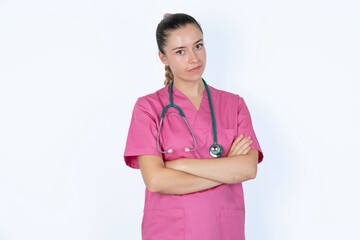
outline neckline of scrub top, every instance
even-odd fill
[[[199,109],[197,109],[188,97],[178,89],[174,86],[173,87],[173,98],[174,104],[179,106],[183,111],[190,125],[190,126],[194,127],[199,114],[203,114],[211,116],[210,111],[207,93],[206,94],[206,89],[204,88],[202,97],[201,102],[199,106]],[[211,93],[211,88],[209,85],[209,89]]]
[[[195,110],[198,112],[201,108],[203,103],[204,97],[205,96],[207,97],[206,89],[204,87],[203,91],[200,104],[199,107],[199,109],[197,109],[190,99],[182,92],[178,89],[177,89],[175,85],[173,85],[173,96],[180,96],[188,101],[194,109]],[[174,104],[177,105],[175,102],[175,101],[174,99]]]

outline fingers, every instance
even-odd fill
[[[232,144],[231,148],[230,148],[229,152],[232,152],[238,143],[243,139],[243,135],[239,135],[241,136],[238,136]]]
[[[236,138],[231,147],[228,156],[230,156],[242,154],[247,154],[251,149],[251,145],[253,142],[250,136],[246,137],[245,137],[242,135],[241,135],[237,138]]]
[[[236,145],[234,149],[238,154],[246,154],[250,149],[250,147],[252,143],[251,137],[244,137],[246,138],[242,138],[240,142],[237,144]]]

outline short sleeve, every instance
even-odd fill
[[[238,111],[238,118],[237,127],[238,135],[250,136],[253,142],[251,146],[251,149],[258,150],[259,154],[258,159],[259,164],[263,159],[263,153],[261,149],[260,145],[257,139],[255,132],[253,128],[251,116],[246,104],[243,98],[239,96]]]
[[[124,158],[126,165],[132,168],[139,169],[138,156],[143,155],[153,155],[162,156],[162,154],[157,151],[156,144],[157,124],[156,115],[154,111],[149,102],[146,98],[139,98],[135,104],[133,111],[127,138],[124,155]]]

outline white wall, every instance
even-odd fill
[[[140,172],[125,167],[122,156],[133,105],[137,97],[162,87],[163,67],[158,59],[154,34],[156,26],[165,12],[186,12],[197,18],[203,26],[208,54],[208,62],[205,78],[212,86],[238,93],[244,97],[250,109],[257,134],[265,155],[256,180],[244,183],[247,209],[247,239],[293,240],[308,239],[360,239],[359,220],[360,208],[358,164],[359,134],[359,97],[360,35],[360,3],[354,0],[330,1],[321,0],[289,1],[188,1],[88,1],[82,0],[46,1],[2,0],[0,4],[0,240],[46,239],[77,240],[139,239],[144,189]]]

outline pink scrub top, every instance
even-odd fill
[[[245,240],[244,229],[245,214],[243,188],[242,184],[225,184],[206,190],[189,194],[179,195],[169,195],[149,192],[146,188],[144,212],[142,223],[142,240]],[[138,169],[139,165],[137,157],[141,155],[156,155],[161,157],[166,161],[181,158],[212,158],[209,154],[209,148],[213,143],[213,132],[208,97],[205,90],[199,110],[196,109],[186,96],[173,86],[174,103],[182,109],[195,135],[198,147],[195,152],[185,152],[184,148],[193,148],[193,139],[183,120],[175,108],[169,108],[166,113],[161,132],[160,141],[162,150],[173,149],[172,153],[163,154],[158,151],[156,145],[156,139],[160,117],[163,107],[169,104],[168,85],[152,94],[139,98],[135,104],[128,134],[124,157],[126,164],[130,167]],[[218,143],[222,145],[224,149],[223,156],[226,156],[235,138],[241,134],[252,137],[253,142],[251,148],[259,151],[259,163],[263,160],[263,155],[252,126],[251,116],[244,101],[240,96],[213,88],[209,86],[213,103],[216,122]]]

